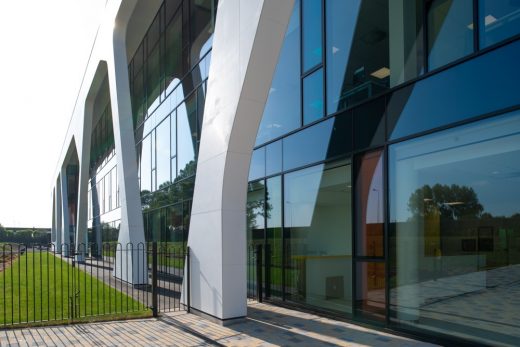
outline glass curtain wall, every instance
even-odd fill
[[[181,0],[164,1],[130,63],[129,68],[138,167],[146,240],[152,240],[184,243],[187,235],[195,175],[197,154],[200,141],[206,92],[206,84],[211,56],[212,35],[214,30],[217,2],[213,0],[193,1]]]
[[[264,247],[262,270],[264,296],[365,321],[422,334],[437,335],[452,342],[459,337],[477,343],[516,345],[518,340],[517,257],[518,174],[518,111],[508,116],[496,116],[519,108],[517,59],[520,53],[520,35],[516,25],[520,5],[515,1],[423,0],[302,0],[296,2],[252,155],[248,204],[248,241]],[[252,201],[257,204],[255,229],[250,224]],[[290,55],[287,47],[297,47]]]
[[[392,320],[404,326],[420,328],[457,335],[481,343],[517,344],[520,339],[520,302],[518,298],[520,273],[520,111],[511,114],[437,133],[390,146],[389,152],[390,212],[391,232],[390,236],[391,270],[390,308]]]
[[[279,138],[299,128],[353,107],[428,72],[437,70],[489,46],[519,35],[520,6],[516,1],[502,0],[433,0],[429,1],[417,0],[301,0],[296,2],[282,48],[256,141],[257,146]]]
[[[284,217],[286,252],[286,292],[287,300],[303,303],[329,310],[341,312],[352,312],[351,291],[352,285],[351,208],[351,171],[350,164],[336,167],[332,164],[323,164],[287,174],[284,179]]]

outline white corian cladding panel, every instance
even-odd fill
[[[208,84],[208,93],[206,101],[188,243],[191,253],[191,305],[196,309],[219,319],[225,320],[246,316],[246,201],[248,174],[252,150],[285,33],[295,0],[219,0]]]

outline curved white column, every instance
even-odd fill
[[[188,243],[191,250],[191,303],[193,308],[223,321],[246,316],[246,215],[245,211],[248,175],[252,150],[285,33],[294,4],[294,0],[220,0],[218,8],[207,94],[198,163]]]
[[[114,273],[116,277],[133,284],[143,284],[148,282],[146,257],[143,251],[145,247],[145,240],[139,188],[138,183],[136,155],[128,73],[126,46],[126,33],[128,21],[137,2],[133,0],[122,3],[117,14],[113,35],[112,48],[107,57],[107,63],[115,145],[117,156],[117,170],[121,202],[121,221],[118,242],[121,246],[122,250],[118,253],[121,257],[115,261],[117,265]],[[141,247],[140,253],[137,247]]]

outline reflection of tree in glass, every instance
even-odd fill
[[[169,181],[163,183],[159,186],[157,191],[153,192],[146,190],[141,191],[141,203],[144,210],[149,210],[169,205],[186,200],[191,200],[193,195],[194,181],[194,176],[196,168],[196,162],[193,160],[186,164],[185,168],[181,170],[173,182]]]
[[[246,210],[247,226],[248,230],[259,229],[263,229],[263,225],[256,225],[256,221],[259,216],[263,222],[264,218],[264,199],[257,200],[247,201],[246,206]],[[269,191],[266,191],[265,194],[265,217],[266,219],[270,217],[270,213],[273,208],[269,198]],[[259,182],[255,182],[250,184],[251,185],[250,190],[255,191],[255,190],[264,189],[263,185]]]
[[[410,197],[408,203],[408,209],[415,216],[419,216],[423,217],[428,215],[439,214],[441,217],[451,219],[459,219],[463,217],[480,218],[485,208],[480,204],[476,193],[471,187],[461,186],[455,184],[449,185],[435,184],[433,187],[426,185],[416,190]]]

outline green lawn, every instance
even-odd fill
[[[106,285],[102,282],[48,252],[27,252],[13,262],[13,264],[0,274],[0,326],[22,323],[57,321],[61,322],[73,320],[77,321],[138,316],[149,316],[152,312],[142,304],[123,293]]]

